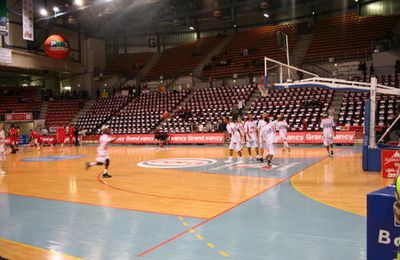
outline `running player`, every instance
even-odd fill
[[[57,128],[56,133],[56,135],[57,143],[61,145],[61,150],[63,150],[65,141],[65,128],[61,125]]]
[[[322,133],[324,141],[324,146],[326,147],[328,154],[328,156],[332,156],[334,155],[333,148],[333,138],[335,135],[334,128],[335,124],[332,118],[330,117],[326,114],[324,114],[322,119],[321,120],[320,126],[323,130],[323,133]]]
[[[246,140],[246,146],[251,160],[253,160],[252,156],[251,149],[254,148],[256,153],[257,159],[259,153],[257,137],[257,124],[254,120],[253,114],[252,116],[251,113],[248,117],[248,119],[245,123],[244,128]]]
[[[10,141],[10,146],[12,150],[11,154],[16,154],[17,150],[17,147],[16,147],[18,139],[18,131],[16,127],[12,124],[8,131],[8,133]]]
[[[103,127],[102,130],[102,134],[99,139],[99,145],[97,149],[97,153],[98,157],[96,158],[96,162],[87,162],[86,165],[86,169],[88,169],[91,167],[104,165],[104,169],[102,175],[103,178],[111,178],[112,176],[108,174],[108,170],[110,163],[110,159],[109,154],[107,150],[107,146],[109,142],[110,143],[114,142],[117,138],[112,138],[111,136],[111,132],[107,127]]]
[[[233,157],[232,159],[233,154],[234,149],[238,154],[239,158],[238,162],[240,163],[243,162],[242,154],[241,149],[241,134],[235,122],[231,122],[229,118],[227,116],[224,121],[225,121],[227,130],[230,135],[231,141],[230,139],[229,152],[229,156],[228,160],[225,161],[225,163],[232,163],[233,159]]]
[[[287,129],[288,125],[285,119],[284,120],[284,115],[285,114],[281,113],[277,121],[276,126],[279,132],[279,134],[283,141],[284,145],[284,150],[287,149],[290,153],[290,146],[288,145],[287,138]]]
[[[40,132],[34,131],[36,130],[31,130],[31,134],[30,135],[32,140],[30,144],[30,146],[32,146],[36,147],[36,150],[39,150],[40,148],[41,141],[41,137],[39,133]]]
[[[74,137],[75,127],[72,125],[70,125],[68,129],[68,133],[70,144],[74,144]]]
[[[6,173],[3,169],[3,162],[5,159],[5,134],[4,129],[3,131],[4,126],[1,122],[0,124],[0,175],[4,175]]]
[[[257,161],[262,162],[260,163],[264,162],[263,156],[264,152],[264,146],[262,141],[261,130],[267,123],[266,121],[268,117],[269,116],[265,113],[263,113],[257,124],[258,138],[259,152],[257,155]]]
[[[276,121],[273,121],[269,118],[267,117],[265,118],[266,124],[262,127],[261,132],[261,141],[262,139],[263,148],[268,150],[268,154],[267,154],[266,158],[268,165],[268,166],[272,166],[272,159],[276,152],[275,141],[276,143],[276,134],[275,136],[276,130]]]

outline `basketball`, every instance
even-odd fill
[[[69,45],[66,39],[63,37],[59,35],[50,35],[46,40],[44,44],[44,48],[47,55],[52,58],[55,59],[59,60],[64,59],[69,56]]]

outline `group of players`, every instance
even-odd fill
[[[244,144],[247,148],[250,160],[255,160],[252,156],[252,149],[254,149],[256,154],[256,160],[261,163],[263,163],[265,158],[268,166],[272,167],[272,160],[276,152],[276,148],[277,138],[276,133],[279,132],[279,135],[283,141],[283,149],[290,151],[290,147],[287,138],[287,132],[288,125],[282,113],[276,120],[264,112],[258,121],[255,121],[253,115],[249,115],[247,120],[244,125],[240,117],[231,121],[229,117],[225,118],[226,127],[230,136],[229,153],[229,158],[224,163],[233,163],[233,153],[235,150],[238,154],[238,163],[244,163],[242,151],[242,147]],[[332,118],[325,114],[321,120],[320,126],[322,129],[323,140],[329,156],[333,156],[333,140],[335,133],[334,129],[335,124]],[[264,157],[264,150],[268,151],[265,157]]]

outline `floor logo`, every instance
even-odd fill
[[[73,156],[51,156],[35,157],[25,158],[21,159],[21,161],[26,162],[44,162],[57,161],[70,160],[83,158],[86,156],[80,155],[75,155]]]
[[[182,168],[199,167],[213,164],[217,162],[218,161],[213,159],[197,158],[166,158],[164,159],[159,159],[141,162],[137,164],[138,166],[148,168],[168,168],[166,169]]]

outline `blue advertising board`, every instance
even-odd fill
[[[367,195],[367,260],[391,260],[396,259],[397,251],[397,247],[400,242],[400,223],[396,223],[393,212],[393,205],[395,201],[395,190],[394,186],[389,186],[373,192]]]

